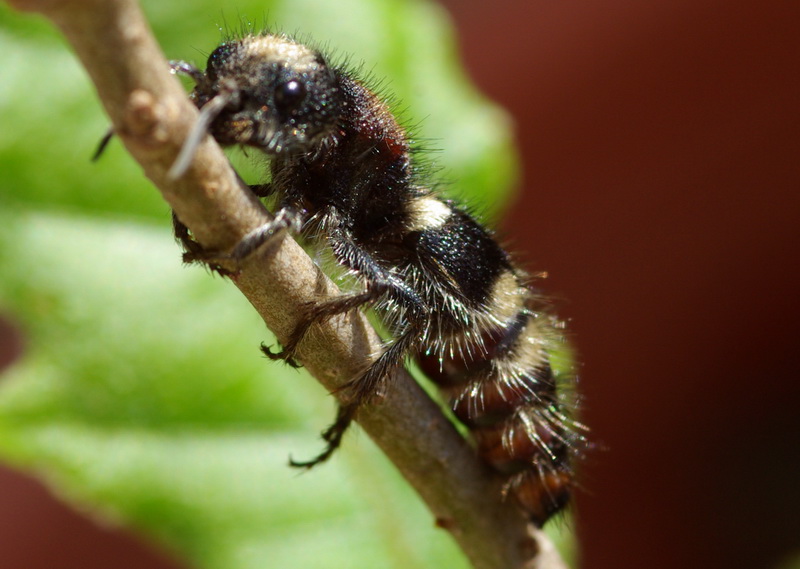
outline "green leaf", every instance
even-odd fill
[[[265,361],[257,349],[259,342],[274,342],[257,315],[231,284],[197,267],[183,267],[169,228],[169,209],[116,142],[96,165],[88,161],[108,125],[87,78],[60,38],[42,21],[0,7],[0,44],[5,55],[0,89],[0,311],[20,327],[26,339],[25,356],[0,377],[0,460],[43,478],[61,497],[97,517],[143,530],[198,567],[236,569],[260,567],[467,567],[447,533],[437,530],[423,504],[365,436],[351,436],[334,461],[303,476],[287,466],[287,456],[312,457],[321,447],[317,433],[333,418],[333,402],[320,386],[304,373]],[[456,61],[452,35],[442,10],[428,3],[394,0],[302,0],[263,2],[239,2],[236,15],[227,14],[231,30],[240,28],[239,14],[249,14],[283,30],[299,30],[383,78],[425,146],[443,148],[435,157],[458,193],[485,210],[496,211],[508,193],[516,169],[507,117],[470,88]],[[224,3],[207,0],[193,3],[147,2],[144,7],[169,58],[203,61],[220,40]]]
[[[316,433],[334,414],[332,403],[313,379],[288,367],[267,363],[257,350],[259,340],[271,341],[259,318],[232,285],[198,268],[181,268],[177,247],[165,227],[19,210],[0,214],[0,305],[12,314],[29,341],[26,357],[5,373],[0,388],[0,456],[14,465],[38,473],[69,501],[89,507],[99,516],[145,529],[201,567],[238,568],[263,567],[264,558],[286,567],[423,566],[437,559],[451,563],[459,557],[446,535],[436,531],[419,500],[364,437],[351,437],[345,450],[327,466],[301,476],[287,466],[288,455],[312,456],[321,445]],[[305,539],[315,543],[314,554],[304,544]]]

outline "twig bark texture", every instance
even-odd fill
[[[9,0],[19,10],[38,12],[51,20],[67,38],[90,75],[116,133],[185,225],[206,249],[228,251],[246,234],[270,220],[270,213],[239,183],[224,154],[209,136],[199,148],[187,172],[177,181],[166,176],[198,114],[179,82],[170,75],[167,64],[135,0]],[[394,463],[426,502],[439,526],[449,530],[476,569],[556,569],[565,567],[546,536],[528,525],[522,514],[502,500],[500,485],[434,403],[404,371],[397,374],[384,401],[361,409],[357,421]],[[287,338],[304,303],[338,294],[338,289],[291,238],[249,257],[231,278],[280,340]],[[315,327],[298,352],[303,365],[331,392],[359,373],[380,346],[378,338],[361,313],[352,313]]]

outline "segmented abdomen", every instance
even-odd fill
[[[551,366],[551,353],[563,340],[559,322],[548,310],[548,305],[523,283],[523,277],[509,267],[494,283],[489,311],[504,321],[499,325],[487,319],[481,323],[472,338],[462,341],[456,353],[442,357],[441,352],[419,357],[422,368],[450,397],[455,415],[473,432],[479,455],[499,472],[508,477],[506,489],[539,527],[568,504],[573,486],[572,459],[585,443],[582,426],[572,420],[569,414],[571,404],[562,389],[564,383]]]

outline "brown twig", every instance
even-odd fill
[[[271,219],[261,203],[240,185],[225,156],[210,137],[200,145],[186,174],[176,181],[166,177],[197,114],[178,81],[169,74],[167,65],[135,0],[9,0],[19,10],[39,12],[54,22],[67,38],[90,75],[117,134],[183,222],[202,245],[211,250],[229,251],[244,235]],[[476,569],[559,569],[565,567],[546,536],[526,523],[523,515],[502,499],[498,480],[478,461],[474,452],[436,405],[403,370],[397,374],[384,401],[361,408],[357,421],[394,463],[427,503],[439,526],[450,531]],[[294,241],[288,238],[276,246],[250,256],[236,271],[232,279],[280,340],[287,338],[304,303],[337,294],[338,290]],[[357,374],[379,349],[379,340],[362,314],[341,316],[315,328],[299,350],[300,361],[331,392]]]

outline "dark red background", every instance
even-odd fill
[[[571,317],[583,363],[581,379],[586,401],[584,418],[607,450],[595,452],[585,466],[577,510],[585,568],[769,568],[790,553],[800,553],[800,357],[798,353],[800,300],[800,2],[715,0],[495,1],[489,16],[485,1],[449,0],[447,4],[459,25],[463,54],[475,79],[487,93],[514,113],[525,167],[522,195],[505,227],[533,268],[549,270],[547,288],[565,298],[563,313]],[[169,567],[127,536],[101,530],[52,501],[36,483],[0,470],[0,553],[3,567]]]
[[[585,569],[686,567],[721,568],[771,567],[790,551],[800,554],[800,334],[800,2],[710,0],[495,2],[498,18],[487,18],[484,2],[449,1],[461,31],[464,56],[482,88],[514,114],[525,165],[524,191],[508,222],[509,230],[537,268],[546,268],[551,276],[548,288],[563,295],[581,353],[585,419],[608,450],[596,453],[584,470],[585,493],[579,497],[578,518]]]

